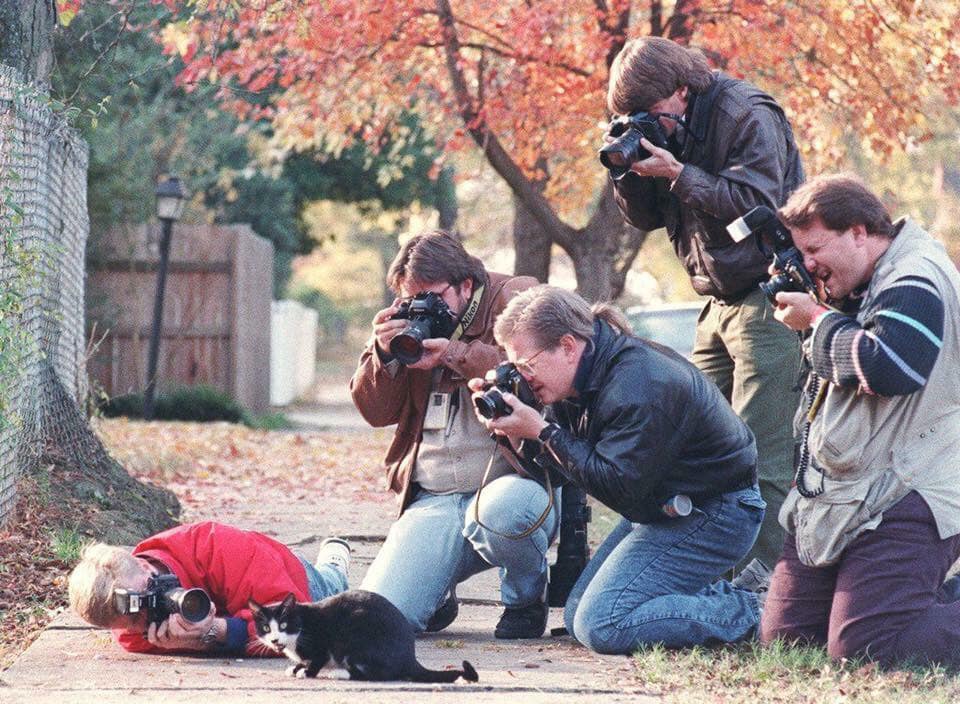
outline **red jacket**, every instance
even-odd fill
[[[300,602],[311,601],[305,569],[299,558],[284,545],[262,534],[214,522],[203,522],[178,526],[145,539],[133,549],[134,555],[147,557],[165,564],[185,588],[201,587],[208,593],[215,605],[217,616],[243,619],[246,623],[247,636],[246,653],[250,655],[277,655],[257,645],[255,627],[246,601],[251,597],[261,603],[279,602],[291,591]],[[115,630],[113,634],[118,643],[128,651],[168,653],[172,651],[155,648],[142,634]]]

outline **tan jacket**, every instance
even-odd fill
[[[804,498],[793,488],[779,514],[781,525],[796,536],[799,558],[810,567],[833,564],[853,539],[880,524],[884,512],[914,489],[924,498],[933,513],[941,539],[960,533],[960,275],[940,244],[908,219],[886,252],[879,259],[857,318],[861,322],[871,314],[872,302],[882,290],[904,275],[918,275],[930,280],[939,292],[945,308],[943,344],[925,385],[910,395],[887,397],[864,394],[858,389],[830,384],[822,406],[811,425],[808,444],[813,465],[823,470],[825,491],[815,498]],[[818,480],[812,471],[808,483],[814,487]],[[816,330],[811,343],[817,345]]]
[[[395,362],[385,363],[378,356],[372,338],[361,355],[358,367],[349,385],[354,403],[367,422],[376,427],[398,425],[383,461],[388,487],[401,497],[400,513],[405,509],[411,498],[411,477],[419,445],[431,387],[432,370],[410,369]],[[489,272],[489,281],[485,287],[476,316],[460,338],[451,342],[442,360],[443,370],[437,387],[438,391],[450,391],[476,377],[481,377],[507,357],[493,339],[493,326],[496,318],[514,295],[539,283],[534,277],[513,277]]]

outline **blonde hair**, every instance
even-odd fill
[[[538,346],[544,349],[552,349],[558,345],[563,335],[568,334],[588,342],[593,339],[595,319],[605,320],[620,334],[632,332],[629,323],[619,308],[607,303],[599,303],[592,306],[575,292],[549,285],[540,285],[528,289],[515,296],[497,318],[494,328],[494,336],[501,347],[518,334],[529,334]]]
[[[113,593],[115,588],[126,587],[141,574],[141,568],[138,560],[130,551],[120,547],[99,543],[86,546],[82,553],[80,562],[71,573],[69,580],[69,599],[71,607],[82,619],[96,626],[109,627],[122,615],[116,608]]]

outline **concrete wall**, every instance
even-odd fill
[[[315,379],[318,326],[318,312],[292,300],[282,300],[271,303],[270,403],[276,406],[287,405],[303,395],[312,385]]]

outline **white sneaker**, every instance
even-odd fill
[[[349,545],[345,540],[335,537],[331,537],[326,539],[322,542],[314,566],[331,565],[337,569],[346,577],[348,576],[351,554],[351,549]]]

